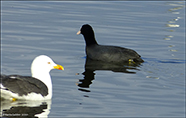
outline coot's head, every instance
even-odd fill
[[[86,44],[86,46],[91,46],[89,45],[97,44],[96,40],[95,39],[94,32],[92,28],[89,24],[86,24],[82,26],[80,30],[80,31],[77,32],[77,34],[82,34],[84,37]]]

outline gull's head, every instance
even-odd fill
[[[53,62],[53,60],[49,57],[45,55],[39,55],[41,56],[37,56],[33,61],[31,66],[31,70],[32,76],[43,73],[47,73],[45,74],[49,73],[52,69],[55,69],[64,70],[63,66],[57,64]]]

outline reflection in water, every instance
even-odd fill
[[[184,7],[184,2],[171,2],[167,4],[174,7],[172,9],[171,7],[168,11],[172,13],[173,14],[180,14],[179,10],[184,8],[185,6]],[[182,17],[177,16],[176,18],[169,20],[167,24],[166,23],[166,27],[172,27],[170,28],[180,27],[180,25],[176,24],[178,20],[182,18]],[[170,35],[169,35],[167,35],[165,39],[164,37],[165,40],[171,40],[169,39],[174,37]],[[167,31],[173,32],[176,31],[172,29],[170,30]]]
[[[179,12],[175,12],[178,10],[184,8],[184,2],[170,2],[169,4],[170,6],[174,6],[175,7],[168,10],[174,14],[179,14]]]
[[[0,116],[3,117],[8,118],[6,117],[11,118],[11,117],[16,118],[21,118],[19,117],[32,118],[34,117],[39,118],[47,118],[49,113],[50,113],[51,104],[51,100],[45,101],[19,101],[11,102],[6,100],[2,100],[1,103],[1,111]]]
[[[164,38],[163,39],[167,41],[165,42],[168,42],[172,40],[175,40],[176,35],[175,37],[177,31],[176,30],[183,27],[181,24],[177,24],[180,22],[177,22],[185,17],[181,16],[183,14],[181,13],[180,15],[181,10],[185,8],[185,3],[180,1],[181,2],[171,1],[166,3],[168,4],[166,5],[171,6],[171,8],[167,10],[169,14],[173,14],[175,15],[170,15],[174,17],[167,21],[166,21],[165,25],[166,29],[166,34]],[[170,51],[173,58],[169,59],[159,59],[161,60],[150,58],[146,58],[146,60],[155,61],[159,63],[169,63],[174,64],[172,63],[180,64],[184,64],[186,61],[186,60],[182,59],[179,58],[174,55],[176,53],[180,51],[174,48],[176,48],[176,43],[173,44],[169,44],[168,46],[169,50],[167,51]],[[149,78],[158,79],[161,77],[147,75],[146,78]],[[149,75],[150,74],[153,72],[149,71]]]
[[[168,2],[169,7],[170,6],[174,6],[172,8],[168,9],[169,12],[173,14],[176,14],[176,17],[174,19],[170,19],[168,22],[167,24],[166,22],[166,28],[167,26],[169,30],[168,30],[170,34],[171,31],[171,34],[172,35],[166,35],[164,39],[165,40],[169,41],[169,40],[173,39],[174,36],[172,34],[173,34],[172,32],[175,32],[175,28],[177,28],[181,27],[178,23],[177,25],[178,20],[179,20],[183,17],[179,16],[177,16],[181,13],[178,11],[182,9],[186,6],[184,6],[184,2]],[[174,45],[170,45],[167,47],[172,48],[168,51],[174,52],[178,52],[178,50],[174,49],[172,49],[176,46]],[[174,54],[171,55],[174,56]]]
[[[140,66],[140,63],[136,63],[130,62],[132,63],[127,63],[119,65],[108,63],[104,63],[106,62],[92,60],[88,58],[86,59],[85,68],[85,72],[81,73],[84,75],[84,79],[79,79],[79,82],[81,82],[76,85],[80,87],[82,87],[78,89],[85,92],[91,92],[88,90],[82,88],[89,88],[90,84],[92,84],[92,80],[96,79],[95,78],[94,75],[95,75],[94,71],[99,70],[110,70],[114,72],[119,72],[133,74],[137,73],[133,70],[138,70],[140,69],[136,68]]]

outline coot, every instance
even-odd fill
[[[86,24],[81,27],[80,31],[77,32],[77,34],[82,34],[84,37],[86,44],[86,52],[87,58],[89,58],[93,60],[97,60],[107,62],[116,63],[133,62],[144,62],[141,58],[141,56],[135,51],[134,50],[121,47],[117,46],[99,45],[95,39],[94,32],[91,26],[87,24]]]

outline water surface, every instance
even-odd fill
[[[47,116],[52,117],[74,117],[114,116],[141,117],[156,116],[154,117],[166,116],[185,117],[185,11],[185,2],[154,2],[139,2],[135,1],[129,2],[125,1],[117,2],[112,1],[104,2],[88,1],[72,2],[62,2],[58,1],[54,2],[31,1],[27,2],[10,2],[2,1],[1,46],[1,73],[6,74],[11,74],[30,75],[30,66],[33,59],[37,56],[43,54],[50,56],[55,62],[64,66],[65,70],[61,71],[55,70],[51,71],[53,86],[53,94],[52,103],[48,103],[49,109]],[[99,67],[99,63],[95,66],[94,70],[89,69],[85,69],[86,60],[84,51],[85,45],[84,38],[80,35],[75,35],[81,26],[86,23],[90,24],[94,29],[96,37],[98,43],[108,45],[115,45],[133,49],[141,55],[145,62],[137,67],[131,68],[124,68],[125,72],[117,72]],[[81,85],[85,81],[90,84]],[[12,107],[9,104],[9,109]],[[41,104],[37,106],[42,106],[42,102]]]

